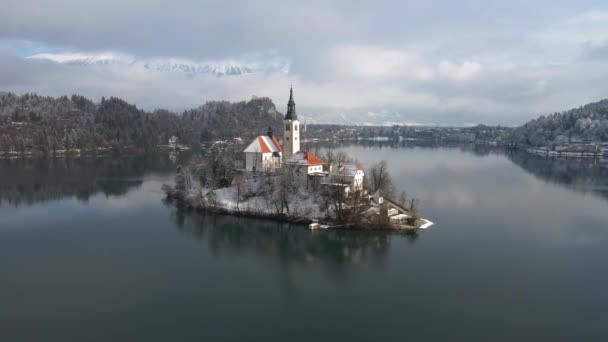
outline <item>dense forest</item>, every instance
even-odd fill
[[[118,98],[101,99],[99,104],[79,95],[65,96],[57,98],[26,94],[19,96],[10,93],[0,95],[0,152],[36,153],[50,155],[66,150],[97,151],[101,149],[111,149],[118,152],[129,150],[150,150],[166,143],[172,135],[178,136],[180,144],[194,146],[205,141],[221,140],[239,137],[246,139],[267,131],[269,126],[278,132],[281,128],[282,116],[269,98],[252,98],[251,100],[233,103],[225,101],[213,101],[179,114],[165,110],[158,110],[147,112]]]
[[[550,147],[576,141],[587,142],[608,142],[608,100],[603,100],[595,103],[591,103],[581,107],[567,111],[546,116],[542,116],[534,120],[532,120],[522,126],[512,130],[509,134],[509,141],[517,145]]]

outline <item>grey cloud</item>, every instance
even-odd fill
[[[584,55],[590,59],[590,60],[597,61],[608,61],[608,41],[607,43],[599,46],[587,46],[584,50]]]
[[[317,51],[340,42],[386,46],[401,46],[430,39],[453,42],[462,47],[464,39],[479,39],[484,35],[483,42],[488,43],[505,28],[497,18],[505,18],[502,22],[514,21],[546,4],[553,4],[545,9],[548,13],[560,7],[565,13],[574,6],[565,1],[541,1],[531,5],[524,3],[490,5],[482,1],[416,1],[402,2],[384,1],[364,2],[342,1],[212,1],[190,0],[181,1],[139,0],[109,0],[96,2],[73,0],[42,1],[38,0],[5,0],[0,15],[0,37],[24,39],[88,50],[113,49],[147,56],[218,57],[258,50],[279,49],[284,53],[291,51]],[[526,21],[508,29],[515,30],[530,23]]]
[[[108,0],[101,2],[70,0],[43,1],[23,0],[5,0],[0,11],[0,41],[26,41],[11,51],[0,54],[0,90],[58,95],[77,93],[96,98],[115,95],[147,108],[165,107],[180,110],[214,99],[240,100],[255,95],[271,96],[282,110],[286,89],[291,81],[296,83],[298,107],[306,116],[334,121],[347,120],[360,123],[375,119],[384,121],[463,124],[472,122],[518,124],[535,115],[573,107],[603,97],[607,89],[602,80],[608,76],[608,61],[604,61],[605,48],[596,44],[582,57],[578,46],[543,45],[538,39],[579,25],[581,13],[600,9],[591,1],[486,2],[477,0],[453,1],[362,2],[344,1],[212,1]],[[15,56],[24,53],[59,52],[97,53],[107,51],[127,54],[139,59],[171,57],[196,61],[221,60],[263,61],[275,57],[290,62],[289,74],[277,72],[256,73],[237,79],[219,79],[203,76],[190,79],[171,73],[147,72],[124,65],[97,66],[84,68],[26,60]],[[575,33],[584,37],[585,26]]]

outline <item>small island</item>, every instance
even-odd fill
[[[434,223],[418,215],[419,199],[408,197],[405,191],[397,191],[393,186],[386,161],[381,161],[369,167],[366,172],[356,158],[341,151],[335,152],[330,148],[321,157],[300,148],[302,130],[297,116],[293,92],[291,87],[287,111],[284,117],[282,137],[276,137],[270,127],[266,134],[257,137],[243,149],[239,138],[229,141],[218,141],[204,148],[204,156],[192,159],[190,165],[177,167],[174,186],[164,185],[163,189],[170,200],[185,208],[244,216],[272,218],[278,220],[308,224],[311,229],[323,228],[330,229],[380,229],[413,230],[429,228]]]

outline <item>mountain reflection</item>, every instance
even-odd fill
[[[69,158],[47,159],[0,159],[0,206],[7,205],[18,207],[24,205],[31,205],[41,202],[73,197],[86,203],[90,197],[98,193],[108,196],[119,196],[141,186],[143,176],[152,172],[165,173],[171,173],[174,169],[174,164],[166,154],[148,154],[150,155],[97,158]]]
[[[228,257],[235,256],[248,256],[271,262],[280,261],[281,267],[287,269],[319,265],[337,280],[343,279],[349,268],[364,262],[382,264],[387,257],[392,239],[404,237],[413,244],[419,236],[417,233],[401,233],[386,231],[312,231],[301,225],[292,225],[272,221],[213,214],[207,214],[190,211],[175,209],[171,214],[179,230],[198,240],[204,241],[215,255]]]

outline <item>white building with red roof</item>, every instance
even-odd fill
[[[270,128],[266,136],[257,136],[248,147],[243,151],[245,155],[245,169],[248,171],[268,171],[273,172],[281,167],[282,153],[282,149],[275,136],[274,137]]]
[[[320,182],[315,178],[324,178],[329,174],[323,170],[324,162],[313,154],[305,151],[299,151],[290,155],[284,162],[285,167],[289,167],[296,180],[301,184],[305,184],[309,186]]]
[[[354,163],[346,163],[348,164],[338,165],[333,167],[331,171],[330,177],[330,181],[336,183],[348,184],[353,191],[359,191],[363,190],[363,182],[365,174],[363,168],[360,164]]]

